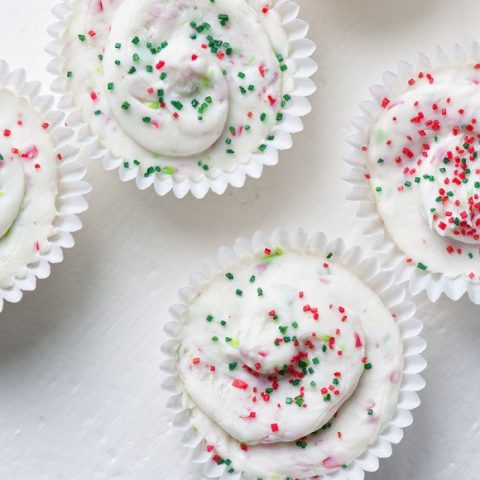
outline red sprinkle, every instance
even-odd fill
[[[248,388],[248,384],[242,381],[243,380],[234,379],[232,382],[232,386],[239,389],[245,390]]]

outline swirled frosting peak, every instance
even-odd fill
[[[480,162],[478,157],[480,137],[478,113],[480,109],[480,65],[467,63],[417,73],[405,82],[400,92],[381,99],[381,111],[370,127],[369,144],[365,146],[368,157],[368,175],[379,212],[385,226],[392,239],[405,254],[407,262],[414,264],[420,269],[455,276],[462,274],[478,280],[480,269],[480,258],[478,251],[480,240]]]
[[[71,26],[65,35],[65,72],[68,79],[67,83],[90,125],[114,155],[124,159],[123,168],[139,167],[148,176],[155,174],[171,175],[178,172],[190,177],[211,173],[209,169],[230,170],[238,163],[247,163],[252,153],[263,152],[275,124],[282,119],[281,108],[289,101],[287,80],[292,66],[288,57],[288,42],[279,17],[267,4],[252,0],[122,0],[113,2],[77,1],[72,4]]]
[[[11,287],[15,279],[25,277],[27,265],[36,261],[40,253],[49,250],[48,238],[56,232],[52,224],[57,212],[56,207],[57,183],[57,156],[49,124],[43,120],[27,98],[18,96],[9,89],[0,87],[0,288]]]
[[[191,413],[192,421],[207,441],[207,449],[216,450],[216,457],[231,462],[231,467],[260,478],[274,478],[278,476],[303,477],[330,472],[351,461],[368,448],[391,417],[398,393],[402,362],[402,349],[398,330],[391,315],[375,294],[345,269],[329,260],[288,251],[266,249],[265,254],[231,265],[230,270],[213,277],[208,284],[199,290],[189,306],[181,333],[177,367],[181,384],[195,405]]]

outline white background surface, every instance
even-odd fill
[[[236,236],[249,236],[257,229],[303,226],[310,231],[319,230],[368,247],[353,216],[353,206],[343,201],[347,187],[340,181],[346,170],[342,160],[350,118],[358,113],[357,104],[368,97],[368,85],[379,82],[384,69],[394,69],[399,60],[411,60],[420,49],[430,53],[436,43],[445,46],[478,38],[480,6],[479,0],[301,0],[303,17],[312,24],[310,36],[319,46],[315,56],[320,68],[316,78],[318,91],[313,99],[314,111],[307,119],[305,131],[294,138],[295,149],[282,155],[280,166],[268,169],[260,181],[250,180],[243,190],[230,190],[222,197],[210,195],[204,201],[158,198],[152,190],[139,193],[133,183],[121,184],[115,173],[103,172],[99,164],[89,161],[88,179],[93,185],[89,212],[83,216],[85,229],[76,236],[78,243],[59,267],[18,305],[7,305],[0,317],[0,480],[202,480],[180,444],[179,435],[171,428],[161,392],[160,349],[168,306],[176,301],[176,289],[186,283],[188,274],[222,245],[230,245]],[[479,308],[465,300],[455,303],[445,300],[431,306],[423,296],[418,298],[419,316],[427,323],[424,335],[429,342],[427,388],[422,394],[423,402],[401,445],[395,448],[393,458],[382,462],[380,472],[369,476],[369,480],[478,480],[480,473],[480,327]],[[12,67],[26,67],[31,80],[43,80],[45,94],[52,79],[44,70],[49,57],[43,52],[55,0],[0,0],[0,58],[6,58]]]

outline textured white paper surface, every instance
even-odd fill
[[[369,244],[358,235],[361,223],[354,222],[354,205],[343,202],[347,188],[341,181],[346,167],[342,161],[351,117],[358,115],[358,102],[368,98],[368,85],[380,82],[383,70],[395,68],[398,60],[412,60],[419,49],[429,53],[436,43],[446,47],[455,42],[478,40],[479,0],[301,0],[301,17],[312,23],[310,37],[319,45],[315,57],[320,69],[315,78],[319,90],[312,98],[314,112],[307,118],[304,132],[294,137],[295,149],[282,154],[279,166],[266,170],[261,180],[249,180],[242,190],[229,189],[224,196],[209,195],[205,200],[160,198],[152,191],[139,192],[134,184],[121,184],[115,173],[104,172],[99,164],[85,160],[90,169],[87,179],[94,187],[83,231],[76,235],[77,246],[66,254],[66,260],[18,305],[7,305],[0,317],[0,480],[204,480],[180,444],[179,433],[171,427],[162,392],[159,347],[163,337],[162,324],[167,318],[169,305],[176,302],[176,289],[187,283],[188,274],[222,245],[230,245],[237,236],[250,236],[255,230],[302,226],[311,232],[321,229],[331,237],[343,236],[348,243]],[[370,480],[478,480],[480,468],[480,347],[480,309],[465,300],[455,303],[443,299],[433,306],[421,295],[417,315],[427,323],[423,336],[429,342],[426,390],[420,394],[424,404],[414,412],[415,421],[391,459],[382,461],[379,472],[366,477]],[[49,57],[42,50],[48,39],[45,29],[54,19],[50,12],[56,0],[0,0],[0,58],[5,58],[12,67],[26,67],[30,80],[43,80],[46,93],[51,79],[44,69]]]

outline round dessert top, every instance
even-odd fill
[[[266,150],[268,141],[274,139],[274,126],[284,118],[281,111],[290,99],[294,62],[288,58],[288,39],[281,25],[281,18],[269,1],[250,0],[121,0],[114,2],[76,0],[72,2],[72,12],[64,39],[64,72],[67,78],[67,89],[73,92],[75,102],[81,109],[92,130],[110,150],[114,157],[123,159],[123,169],[140,169],[144,176],[180,174],[191,179],[206,175],[217,176],[222,172],[234,170],[239,163],[247,163],[253,153],[260,154]]]
[[[329,473],[349,464],[370,447],[391,419],[395,410],[403,367],[403,348],[394,316],[371,289],[334,259],[279,249],[266,249],[263,255],[249,256],[231,264],[228,271],[216,274],[198,290],[189,304],[179,336],[177,370],[182,388],[192,400],[191,421],[206,441],[206,447],[217,463],[227,463],[229,469],[264,479],[284,477],[302,478]]]
[[[0,288],[7,288],[13,285],[15,278],[24,278],[27,265],[38,260],[40,253],[48,251],[48,238],[56,232],[52,224],[57,212],[55,204],[57,192],[57,157],[53,140],[49,132],[49,124],[43,121],[35,109],[26,98],[17,96],[10,89],[0,88]]]
[[[381,218],[391,238],[405,255],[408,263],[415,265],[420,270],[446,274],[450,276],[467,275],[478,281],[480,272],[480,166],[478,156],[479,138],[478,111],[480,107],[480,65],[471,63],[418,72],[403,85],[399,93],[381,99],[382,109],[370,128],[367,150],[368,158],[368,178],[370,182]]]

